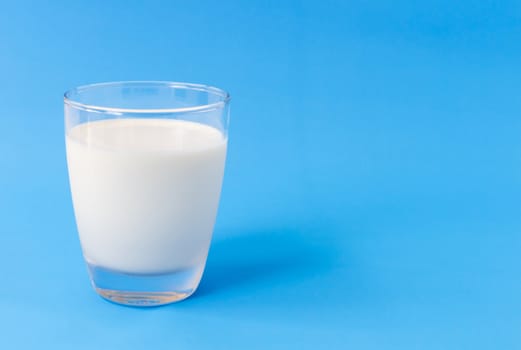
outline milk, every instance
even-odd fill
[[[221,189],[227,145],[227,140],[220,131],[207,125],[178,120],[158,119],[111,119],[77,125],[68,131],[66,137],[67,155],[71,188],[78,229],[84,256],[89,264],[127,273],[140,274],[157,274],[173,272],[198,266],[205,262],[216,216]]]

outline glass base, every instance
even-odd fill
[[[97,293],[105,299],[111,302],[130,306],[143,307],[150,307],[168,304],[186,299],[195,292],[203,273],[204,265],[198,267],[180,270],[165,274],[134,274],[124,273],[87,263],[92,284]]]

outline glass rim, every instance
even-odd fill
[[[229,93],[224,90],[213,86],[201,84],[167,81],[143,80],[137,80],[133,81],[121,81],[94,83],[78,86],[66,91],[63,95],[65,104],[74,108],[92,112],[96,112],[114,114],[132,113],[147,114],[181,113],[207,111],[222,108],[230,101],[231,97]],[[158,86],[165,86],[169,88],[189,90],[206,92],[215,95],[219,97],[219,101],[206,104],[197,104],[189,107],[167,108],[127,108],[113,107],[94,104],[83,103],[78,101],[73,98],[74,95],[79,96],[87,90],[108,87],[131,85],[132,84],[138,84]]]

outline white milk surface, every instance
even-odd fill
[[[211,238],[220,196],[226,153],[227,141],[219,130],[203,124],[177,120],[149,119],[112,119],[81,124],[70,129],[66,136],[67,155],[72,194],[77,224],[85,258],[91,264],[127,273],[146,274],[168,273],[204,264]]]

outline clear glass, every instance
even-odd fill
[[[66,92],[64,100],[67,160],[72,197],[79,237],[93,287],[103,297],[115,303],[137,306],[153,306],[171,303],[187,298],[196,290],[204,270],[217,212],[225,163],[228,133],[230,95],[217,88],[196,84],[145,81],[104,83],[79,87]]]

